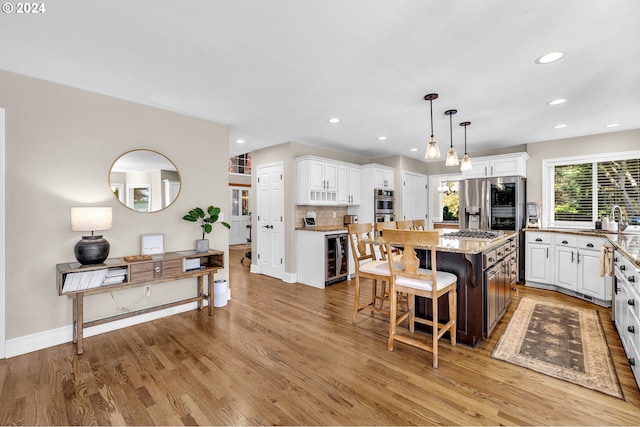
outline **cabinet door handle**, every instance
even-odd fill
[[[621,265],[620,268],[620,270],[624,271],[625,269],[626,271],[626,266],[625,265]]]
[[[618,263],[616,262],[618,262],[618,258],[616,257],[614,257],[614,262]]]
[[[546,248],[546,258],[549,258],[549,248]]]
[[[634,299],[629,299],[628,301],[628,305],[633,306],[635,305],[635,303]],[[617,286],[616,289],[617,291]]]
[[[635,276],[628,276],[627,280],[630,282],[635,282]]]
[[[630,358],[628,359],[629,365],[634,366],[635,364],[635,358]]]
[[[571,261],[573,264],[575,256],[574,251],[572,251],[572,256]]]
[[[542,239],[540,238],[536,238],[535,241],[538,242],[542,242]]]
[[[628,332],[633,333],[635,333],[635,329],[633,325],[629,325],[627,328]]]
[[[567,240],[563,240],[562,243],[563,244],[568,244],[568,241]]]
[[[591,243],[588,243],[586,246],[590,248],[592,248],[595,246]]]
[[[577,264],[581,263],[580,262],[580,256],[579,252],[576,252],[577,256]]]

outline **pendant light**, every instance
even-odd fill
[[[431,130],[431,134],[430,139],[428,142],[427,151],[426,149],[425,159],[435,159],[441,157],[439,148],[437,140],[434,138],[433,127],[433,122],[432,101],[438,98],[438,94],[434,93],[424,95],[424,99],[429,101],[430,103]]]
[[[467,132],[467,127],[472,123],[470,122],[462,122],[459,126],[464,126],[465,130],[465,137],[464,141],[465,141],[464,147],[465,151],[464,156],[461,161],[460,170],[463,171],[471,170],[472,168],[471,160],[467,152],[467,136],[466,138]]]
[[[453,146],[452,137],[452,115],[456,114],[458,110],[453,109],[445,111],[445,115],[448,115],[450,119],[450,127],[451,143],[450,148],[448,151],[445,163],[446,166],[455,166],[459,165],[459,160],[456,151]]]

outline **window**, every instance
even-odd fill
[[[252,162],[251,153],[247,153],[236,156],[229,158],[229,167],[228,172],[238,174],[251,174],[251,164]]]
[[[640,225],[640,190],[637,185],[640,180],[640,152],[631,152],[592,156],[585,156],[569,159],[555,159],[543,161],[543,194],[545,215],[548,227],[565,227],[592,228],[597,219],[610,215],[612,206],[619,205],[631,225]]]
[[[439,194],[440,192],[440,200],[442,212],[442,220],[455,222],[459,221],[459,186],[457,181],[442,180],[438,189]]]

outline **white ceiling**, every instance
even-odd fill
[[[444,155],[451,139],[445,109],[458,109],[453,118],[453,142],[462,156],[465,130],[458,123],[468,120],[468,153],[533,142],[640,128],[640,1],[636,0],[217,0],[58,0],[44,2],[46,12],[32,15],[9,13],[0,14],[0,68],[230,125],[229,146],[233,155],[288,141],[320,146],[369,158],[400,154],[422,160],[429,135],[429,104],[423,96],[433,91],[440,95],[434,103],[434,132]],[[534,59],[556,49],[567,55],[555,64],[536,65]],[[549,107],[548,100],[566,97],[567,103]],[[331,126],[326,120],[335,115],[343,122]],[[609,123],[621,123],[617,128],[604,128]],[[568,125],[565,129],[553,129],[562,122]],[[241,146],[234,141],[241,138],[247,142]],[[384,134],[388,141],[376,140]]]

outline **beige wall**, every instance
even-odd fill
[[[526,150],[530,157],[527,162],[527,201],[538,202],[542,199],[542,161],[548,159],[584,155],[619,152],[637,150],[640,146],[640,129],[629,131],[606,133],[566,139],[555,140],[528,144]]]
[[[196,206],[215,204],[228,212],[228,130],[226,126],[27,77],[0,71],[0,106],[6,110],[6,339],[11,339],[71,325],[71,300],[57,294],[55,264],[74,260],[73,247],[83,234],[70,231],[69,214],[71,206],[113,206],[113,229],[102,233],[111,245],[111,257],[139,254],[141,234],[164,233],[166,251],[191,249],[200,234],[198,227],[181,219],[188,210]],[[176,202],[165,210],[155,213],[138,213],[121,206],[112,195],[108,184],[109,168],[118,155],[135,148],[149,148],[163,153],[175,163],[182,175],[182,190]],[[131,308],[137,308],[195,295],[195,281],[154,285],[151,298]],[[87,320],[116,313],[114,300],[107,294],[87,298],[85,302]],[[211,247],[227,251],[228,231],[220,226],[210,235]],[[141,288],[114,293],[122,306],[132,306],[142,295]],[[222,270],[215,278],[227,278],[227,272]]]

